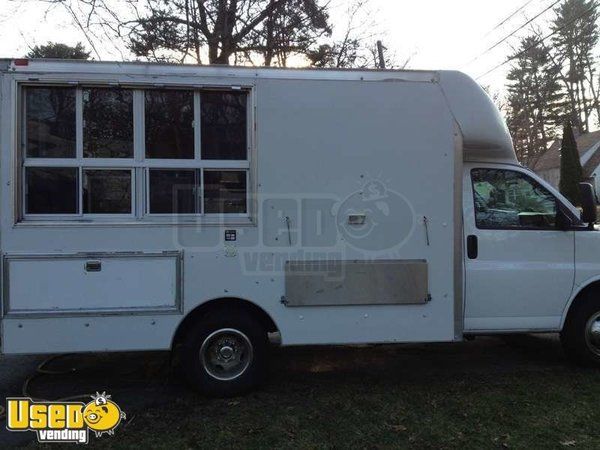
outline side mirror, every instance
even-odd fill
[[[589,228],[593,228],[593,227],[597,220],[596,199],[594,188],[591,183],[579,183],[580,192],[583,211],[581,219],[584,222],[588,224]]]

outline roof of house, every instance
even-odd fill
[[[600,130],[580,135],[576,138],[578,150],[580,158],[594,146],[598,146],[595,152],[586,162],[583,167],[584,176],[590,176],[591,174],[600,163],[600,135]],[[542,155],[532,169],[537,172],[547,170],[556,169],[560,167],[560,157],[561,139],[556,139],[547,151]]]

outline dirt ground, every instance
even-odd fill
[[[263,391],[282,389],[288,384],[298,391],[316,389],[322,382],[355,385],[362,382],[396,386],[421,384],[426,385],[433,380],[437,383],[459,379],[498,379],[523,374],[528,378],[546,374],[557,374],[568,377],[572,368],[565,359],[555,335],[542,336],[480,337],[473,341],[454,344],[444,344],[380,346],[275,348],[270,378]],[[62,397],[106,391],[112,395],[131,420],[150,411],[161,411],[165,405],[187,404],[191,401],[201,404],[206,401],[185,386],[170,368],[168,353],[154,352],[150,353],[125,353],[65,355],[49,361],[44,367],[53,373],[36,375],[26,386],[26,394],[35,398],[54,399]],[[49,358],[46,356],[0,356],[0,393],[2,397],[22,395],[24,382],[34,374],[36,367]],[[0,445],[26,445],[34,442],[35,434],[28,432],[17,433],[6,431],[3,420],[0,426]],[[250,404],[262,395],[260,391],[242,401]]]

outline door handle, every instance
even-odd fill
[[[477,259],[478,255],[478,240],[477,236],[473,235],[469,235],[467,238],[467,255],[469,259]]]
[[[96,260],[92,261],[86,261],[85,266],[85,271],[88,272],[99,272],[102,270],[101,267],[101,261],[97,261]]]

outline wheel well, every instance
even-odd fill
[[[571,303],[569,307],[563,324],[564,329],[564,324],[568,319],[570,313],[584,300],[587,295],[593,292],[600,295],[600,280],[597,280],[584,287],[576,296]]]
[[[188,330],[199,318],[216,309],[230,309],[242,310],[255,317],[259,320],[267,332],[277,332],[278,328],[272,318],[261,308],[252,302],[238,298],[230,298],[224,298],[214,299],[200,305],[188,313],[187,315],[179,325],[174,335],[172,343],[172,348],[176,347]]]

